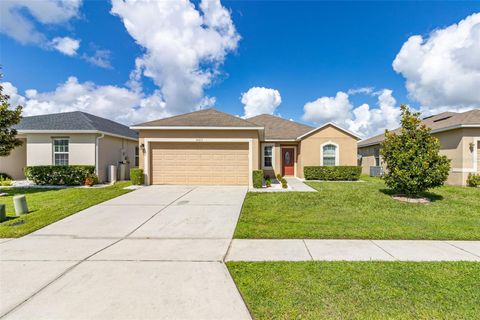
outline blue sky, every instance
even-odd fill
[[[111,1],[73,1],[71,6],[64,7],[55,0],[45,0],[45,8],[32,8],[28,1],[5,1],[0,6],[0,62],[3,68],[5,88],[15,102],[25,105],[26,115],[79,109],[129,124],[136,122],[210,106],[239,116],[267,112],[310,124],[334,121],[365,136],[395,125],[398,120],[399,103],[407,103],[425,113],[433,113],[447,110],[463,110],[480,106],[478,94],[467,97],[462,96],[462,87],[450,89],[449,76],[458,72],[458,83],[476,84],[480,71],[474,57],[480,60],[475,43],[480,42],[480,19],[475,13],[480,12],[480,2],[409,2],[243,1],[223,1],[210,7],[212,18],[219,14],[224,18],[218,26],[207,20],[209,16],[197,0],[192,5],[186,0],[185,6],[165,14],[168,8],[152,1],[148,17],[130,1],[117,1],[114,15]],[[200,26],[176,26],[178,15],[186,12],[198,14],[204,20]],[[198,33],[199,44],[175,43],[175,38],[166,40],[164,36],[174,34],[181,38],[189,31]],[[421,44],[412,43],[404,49],[395,71],[392,64],[411,36],[421,36]],[[431,65],[442,52],[462,57]],[[20,15],[26,25],[10,26],[7,18],[14,14]],[[58,42],[67,38],[73,41],[58,49]],[[134,61],[139,58],[145,62],[142,68],[136,68]],[[469,17],[465,29],[455,26]],[[22,34],[11,28],[26,28],[28,35]],[[213,39],[222,45],[207,45]],[[369,88],[355,94],[352,89]],[[412,83],[412,88],[406,89],[407,80]],[[450,70],[438,71],[445,64]],[[439,53],[435,41],[443,46]],[[112,115],[116,109],[124,115]],[[127,29],[126,19],[134,30]],[[136,69],[141,76],[132,76]],[[431,35],[436,30],[441,32],[436,36]],[[456,52],[459,43],[463,51]],[[412,68],[409,61],[416,61]],[[466,73],[472,78],[464,79]]]

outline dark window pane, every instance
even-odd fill
[[[264,167],[272,167],[272,158],[270,157],[264,157]]]
[[[139,147],[135,147],[135,166],[138,167],[139,165]]]
[[[272,146],[266,146],[264,149],[264,156],[272,156]]]
[[[55,154],[54,159],[55,165],[68,165],[69,155],[67,154]]]

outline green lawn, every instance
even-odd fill
[[[480,263],[470,262],[434,262],[430,263],[400,262],[229,262],[227,265],[242,295],[255,319],[414,319],[478,319],[480,314]]]
[[[307,184],[319,191],[318,193],[248,193],[244,203],[240,219],[235,232],[235,238],[329,238],[364,239],[480,239],[480,189],[450,186],[441,187],[427,194],[433,201],[428,204],[415,204],[398,202],[392,199],[382,180],[368,177],[362,177],[366,182],[341,183],[337,182],[312,182]]]
[[[122,189],[130,184],[130,182],[119,182],[112,186],[101,188],[78,188],[56,189],[13,188],[9,189],[0,189],[0,192],[4,192],[9,194],[9,196],[0,197],[0,204],[6,204],[8,220],[0,223],[0,238],[20,237],[89,207],[126,193],[130,191]],[[12,197],[21,194],[25,194],[27,199],[28,207],[31,213],[16,217],[14,211]]]

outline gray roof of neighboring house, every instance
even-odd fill
[[[71,112],[23,117],[20,123],[14,127],[20,132],[28,130],[29,131],[73,131],[99,131],[104,133],[126,137],[134,139],[138,139],[138,135],[135,131],[130,129],[126,126],[110,120],[79,111],[75,111]]]
[[[265,129],[265,140],[293,140],[314,129],[313,127],[295,122],[295,121],[288,120],[275,116],[267,114],[264,114],[253,117],[247,119],[248,121],[264,127]]]
[[[432,116],[424,118],[422,122],[427,126],[432,129],[433,132],[444,131],[467,126],[476,126],[480,127],[480,109],[475,109],[465,112],[461,113],[449,112],[445,112]],[[384,139],[384,133],[361,141],[358,144],[359,147],[362,147],[374,145],[381,143]],[[398,128],[392,131],[398,132],[401,130]]]
[[[147,122],[131,126],[132,128],[145,127],[245,127],[258,128],[258,125],[235,116],[210,108],[211,109],[206,109],[157,120]]]

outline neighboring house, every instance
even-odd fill
[[[23,170],[25,166],[54,165],[95,165],[97,174],[101,182],[107,180],[107,169],[109,165],[116,165],[121,161],[128,161],[132,167],[138,164],[138,155],[138,136],[136,132],[121,124],[86,113],[78,112],[72,112],[24,117],[16,127],[19,137],[23,141],[23,145],[14,149],[8,157],[0,157],[0,172],[4,172],[10,175],[15,179],[24,179]]]
[[[357,165],[357,141],[361,139],[353,133],[331,123],[315,128],[271,115],[262,115],[247,119],[243,119],[214,109],[207,109],[181,115],[140,124],[130,127],[139,132],[140,146],[140,167],[144,169],[147,184],[206,184],[251,185],[253,170],[263,169],[265,173],[273,177],[278,174],[303,178],[303,166],[338,165]]]
[[[469,173],[480,173],[480,109],[473,110],[461,113],[447,112],[432,116],[423,119],[423,123],[432,129],[433,136],[439,139],[441,147],[440,153],[447,156],[451,161],[451,171],[447,183],[454,185],[465,185]],[[376,136],[359,142],[358,147],[361,158],[362,172],[368,174],[371,166],[385,166],[380,157],[380,144],[384,139],[384,134]],[[393,131],[399,132],[399,128]]]

